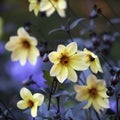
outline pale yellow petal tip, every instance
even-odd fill
[[[68,45],[75,47],[77,47],[77,43],[76,42],[72,42]]]
[[[17,107],[20,109],[26,109],[28,107],[26,102],[22,100],[21,100],[17,102]]]
[[[45,12],[46,12],[46,16],[49,17],[56,11],[57,11],[58,15],[63,18],[67,15],[65,15],[65,10],[67,7],[66,0],[51,0],[51,4],[50,1],[42,0],[40,4],[40,11]]]
[[[101,68],[100,67],[99,72],[103,73],[103,69]]]
[[[78,85],[74,85],[74,88],[76,92],[80,92],[79,91],[80,86]]]

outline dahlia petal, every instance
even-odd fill
[[[75,70],[70,67],[68,67],[68,79],[72,81],[73,82],[77,82],[78,77],[77,76],[76,72],[74,71]]]
[[[77,54],[75,55],[70,57],[70,66],[76,70],[80,71],[78,70],[84,70],[88,69],[88,65],[80,58],[79,54]]]
[[[101,79],[98,79],[97,84],[96,82],[97,88],[99,91],[104,90],[108,90],[104,87],[106,86],[105,80]]]
[[[103,108],[110,108],[109,104],[109,100],[108,99],[104,99],[101,97],[97,97],[96,101],[98,105],[102,107]]]
[[[100,62],[98,58],[98,56],[95,60],[96,66],[99,72],[103,73],[102,66],[101,68]]]
[[[65,0],[59,0],[58,2],[58,6],[56,6],[60,9],[64,9],[68,6],[67,5]]]
[[[99,111],[103,108],[101,107],[97,104],[96,100],[95,99],[92,103],[94,109],[99,113],[101,112]]]
[[[52,8],[51,8],[47,11],[46,12],[46,16],[49,17],[54,13],[55,9],[53,6]]]
[[[86,55],[90,55],[94,58],[98,58],[97,57],[94,53],[90,51],[85,48],[84,49],[83,53],[84,51]]]
[[[19,38],[15,36],[11,37],[10,36],[10,41],[6,43],[5,48],[5,49],[10,51],[14,51],[14,50],[19,44]]]
[[[38,43],[37,39],[34,37],[28,37],[30,38],[26,38],[31,45],[36,46]]]
[[[106,93],[106,92],[107,91],[105,87],[104,89],[98,92],[99,96],[103,97],[104,98],[108,98],[109,97]]]
[[[19,55],[19,59],[20,63],[22,66],[25,65],[25,64],[27,60],[28,51],[26,50],[22,50],[24,51],[21,51]]]
[[[14,61],[19,60],[21,64],[21,65],[25,65],[27,58],[28,51],[21,48],[21,50],[19,47],[17,50],[16,48],[14,52],[13,52],[11,57],[12,61]]]
[[[39,12],[39,6],[36,6],[36,8],[34,8],[34,14],[37,16]]]
[[[30,100],[28,99],[32,98],[32,93],[26,88],[22,88],[20,91],[20,96],[21,96],[23,100]]]
[[[30,13],[34,8],[34,5],[32,4],[29,5],[29,9]]]
[[[18,36],[29,37],[29,35],[23,27],[20,27],[17,32]]]
[[[17,103],[17,107],[20,109],[26,109],[28,106],[27,102],[23,100],[21,100]]]
[[[47,0],[47,1],[42,0],[40,4],[40,11],[42,12],[48,10],[53,7],[51,3]]]
[[[97,80],[96,76],[91,74],[91,75],[88,76],[87,81],[87,86],[91,87],[95,84]],[[96,87],[97,87],[97,86],[96,85]]]
[[[31,113],[32,117],[36,117],[37,115],[37,105],[35,104],[31,109]]]
[[[33,96],[33,97],[38,104],[39,107],[43,102],[44,100],[44,95],[43,95],[39,93],[35,93]]]
[[[94,61],[93,64],[91,61],[90,66],[90,68],[93,73],[97,73],[98,71],[97,67]]]
[[[71,43],[66,46],[66,50],[69,56],[74,55],[77,51],[77,43],[75,42],[73,42]]]
[[[28,53],[28,58],[29,62],[33,65],[35,65],[37,61],[37,57],[40,55],[39,50],[35,47],[31,47]]]
[[[57,52],[59,53],[63,53],[65,50],[65,46],[63,45],[58,45]]]
[[[27,0],[31,3],[35,3],[35,0]]]
[[[60,83],[62,83],[67,79],[68,75],[68,70],[66,66],[62,66],[60,73],[57,75],[57,78]]]
[[[84,109],[88,109],[91,105],[92,104],[92,100],[90,100],[92,99],[88,100],[88,102],[84,107]]]
[[[76,98],[78,101],[83,101],[88,99],[89,98],[88,87],[87,86],[83,86],[75,85],[74,88],[77,93]]]
[[[64,10],[58,9],[57,10],[58,14],[62,17],[65,17],[66,15]]]
[[[53,76],[57,76],[60,72],[62,68],[61,64],[54,64],[51,69],[50,71],[50,75]]]
[[[59,61],[59,54],[56,52],[51,52],[48,56],[51,62],[56,64],[59,63],[60,59]]]

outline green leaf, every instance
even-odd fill
[[[46,84],[49,85],[51,85],[53,80],[53,77],[51,77],[49,71],[43,71],[44,76],[43,74],[43,76],[46,80]]]

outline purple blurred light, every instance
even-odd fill
[[[114,100],[110,100],[110,107],[112,111],[116,112],[116,101]]]
[[[4,43],[0,41],[0,54],[3,54],[5,51],[5,44]]]
[[[27,81],[32,74],[32,79],[36,82],[39,87],[44,87],[42,88],[46,87],[46,84],[43,82],[47,81],[43,78],[43,71],[42,73],[43,63],[41,59],[38,59],[36,65],[32,66],[34,65],[32,65],[28,62],[24,65],[26,66],[21,66],[19,62],[13,62],[9,61],[6,66],[6,70],[9,75],[10,75],[13,80],[23,83],[26,79]]]

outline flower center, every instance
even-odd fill
[[[92,62],[96,59],[94,58],[93,58],[90,54],[89,57],[90,62]]]
[[[28,100],[28,107],[32,108],[34,106],[34,102],[32,100]]]
[[[96,89],[97,88],[91,88],[89,91],[90,96],[94,98],[96,97],[98,93]]]
[[[24,48],[29,49],[30,48],[30,44],[27,40],[23,40],[22,44]]]
[[[63,55],[60,60],[60,63],[64,65],[68,64],[69,60],[68,56],[64,55]]]
[[[37,0],[37,4],[39,4],[41,0]]]

